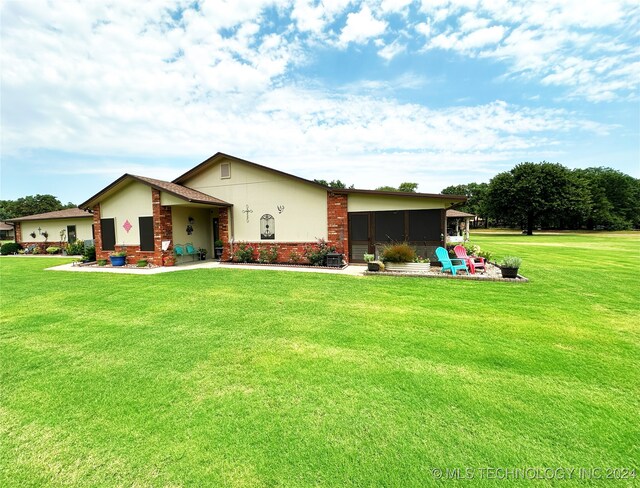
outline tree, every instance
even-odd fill
[[[442,194],[459,195],[463,195],[467,197],[467,201],[462,205],[456,208],[461,211],[471,213],[484,219],[486,225],[488,213],[486,202],[486,197],[489,186],[487,183],[471,183],[464,185],[455,185],[444,188],[441,192]]]
[[[390,186],[383,186],[376,188],[376,191],[391,191],[411,193],[415,193],[418,187],[418,183],[408,182],[402,182],[398,188]]]
[[[589,191],[584,181],[564,166],[546,162],[536,163],[526,162],[518,165],[508,172],[499,174],[491,180],[487,194],[487,205],[490,212],[496,219],[508,224],[518,224],[526,228],[528,235],[532,235],[534,227],[539,225],[547,227],[564,227],[568,225],[579,225],[579,221],[587,215],[591,206]]]
[[[43,195],[37,194],[38,195],[22,197],[16,200],[4,200],[0,201],[0,219],[3,220],[36,214],[43,213],[75,207],[76,205],[70,202],[64,206],[55,196],[48,194]]]
[[[322,179],[314,179],[314,183],[315,182],[324,186],[335,189],[347,189],[347,186],[347,185],[339,180],[339,179],[328,182],[326,180]],[[352,185],[348,187],[348,188],[353,190],[354,186],[352,183]]]
[[[640,227],[640,180],[632,177],[612,168],[602,167],[594,167],[585,169],[577,169],[573,171],[587,186],[591,196],[592,205],[585,223],[587,228],[591,229],[598,228],[604,228],[608,230],[621,230]]]

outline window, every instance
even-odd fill
[[[101,219],[101,224],[102,250],[115,250],[115,222],[113,218],[107,219]]]
[[[266,240],[271,240],[275,239],[275,223],[274,218],[271,214],[266,214],[261,217],[260,221],[260,225],[261,239]]]
[[[74,225],[68,225],[67,228],[67,232],[68,242],[71,243],[75,243],[77,239],[76,226]]]
[[[220,167],[221,173],[221,179],[226,179],[230,178],[230,163],[222,163]]]
[[[155,251],[154,242],[153,217],[139,217],[140,241],[140,251]]]

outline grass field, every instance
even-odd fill
[[[520,272],[531,279],[529,284],[328,275],[242,270],[197,270],[146,276],[50,272],[43,269],[61,263],[60,258],[0,258],[1,295],[0,486],[430,486],[437,483],[438,468],[640,468],[640,304],[640,234],[573,234],[528,236],[479,233],[473,241],[501,256],[512,253],[525,259]]]

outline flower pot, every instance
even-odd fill
[[[223,252],[224,248],[222,247],[215,247],[214,250],[214,254],[216,259],[221,259]]]
[[[110,256],[111,265],[115,267],[118,266],[124,266],[126,263],[126,256]]]
[[[511,278],[513,279],[517,278],[519,268],[510,268],[502,267],[501,269],[502,277],[505,278]]]
[[[376,262],[369,262],[367,263],[368,271],[372,271],[375,272],[380,271],[380,264]]]

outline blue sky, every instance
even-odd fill
[[[572,167],[609,166],[640,178],[640,51],[639,32],[640,8],[636,1],[378,0],[276,0],[112,2],[9,0],[1,5],[1,199],[47,192],[79,204],[125,172],[171,180],[219,150],[307,178],[340,179],[361,189],[417,181],[421,192],[437,192],[451,184],[485,181],[523,161],[553,161]]]

